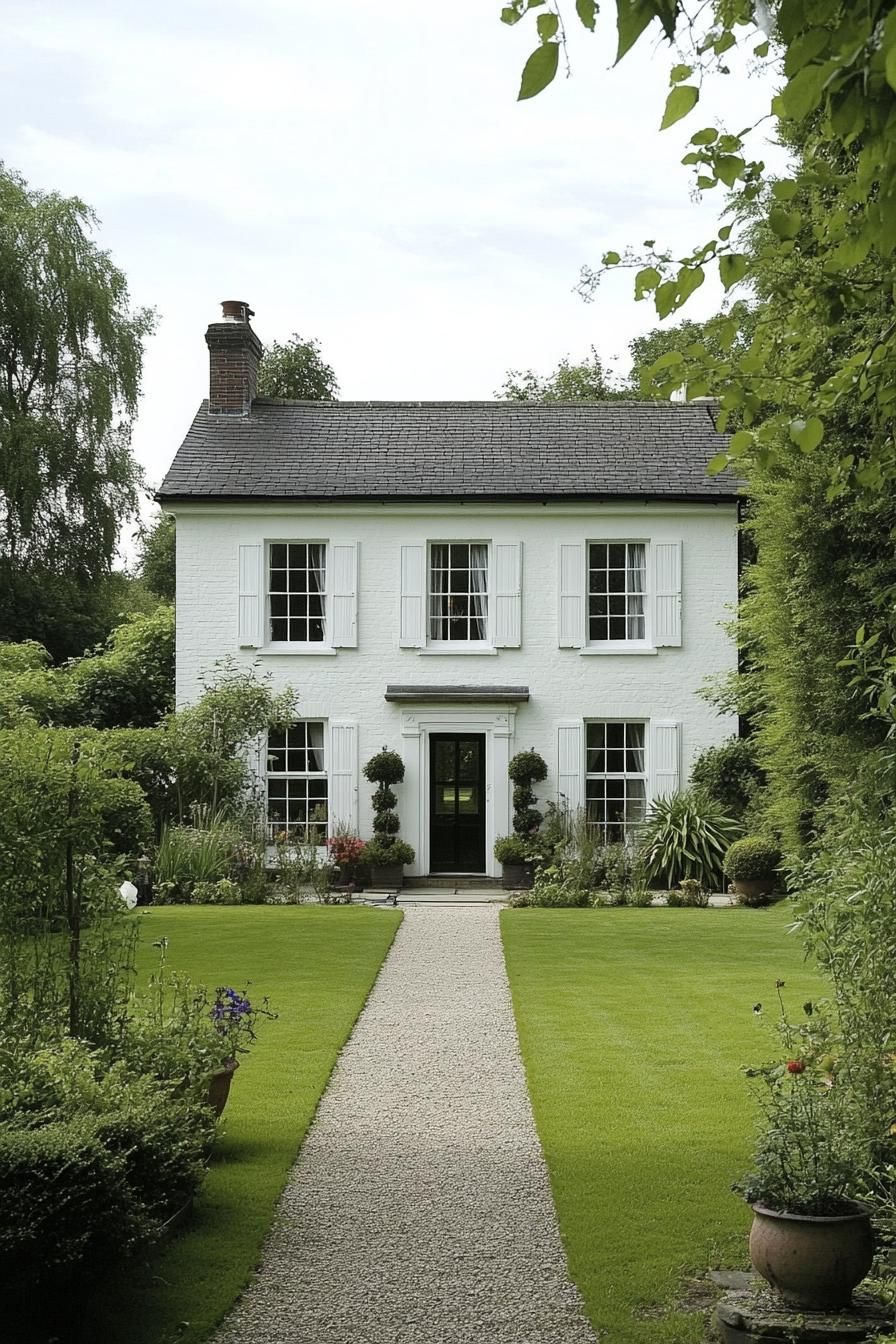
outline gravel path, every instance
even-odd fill
[[[373,992],[340,1058],[288,1183],[257,1276],[216,1336],[216,1344],[585,1344],[596,1344],[576,1290],[570,1283],[520,1060],[495,907],[409,908]]]

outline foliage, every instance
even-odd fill
[[[144,613],[147,608],[147,596],[138,582],[120,570],[113,570],[89,581],[77,574],[59,572],[36,562],[14,573],[0,560],[0,638],[10,641],[38,641],[57,663],[79,656],[106,638],[126,615]]]
[[[339,871],[339,876],[347,882],[357,877],[361,866],[365,861],[365,844],[351,829],[347,824],[340,824],[327,839],[327,847],[330,859]]]
[[[151,614],[132,618],[114,630],[103,648],[70,665],[69,680],[75,700],[78,722],[102,728],[117,727],[153,727],[172,709],[174,698],[174,612],[172,607],[161,606]]]
[[[701,882],[694,878],[685,878],[679,884],[678,891],[670,890],[667,897],[667,906],[672,907],[707,908],[709,903],[709,892],[702,886]]]
[[[647,874],[641,852],[634,844],[618,842],[601,845],[594,840],[591,828],[586,828],[592,845],[585,852],[590,857],[591,885],[606,892],[611,905],[626,905],[649,904],[651,897],[647,883]]]
[[[847,1089],[839,1085],[832,1048],[832,1029],[825,1004],[808,1001],[803,1005],[803,1021],[795,1026],[788,1017],[781,993],[784,983],[778,980],[776,990],[782,1014],[777,1029],[784,1056],[758,1068],[746,1069],[747,1076],[759,1080],[758,1095],[763,1121],[753,1160],[753,1169],[736,1187],[750,1203],[761,1203],[774,1211],[817,1216],[832,1216],[853,1211],[852,1201],[858,1192],[867,1160],[853,1116],[853,1101]],[[755,1005],[754,1014],[761,1015],[761,1005]]]
[[[733,737],[718,746],[705,749],[695,760],[691,772],[691,785],[707,795],[723,812],[741,822],[763,784],[763,773],[757,762],[755,743],[750,739]]]
[[[325,843],[325,812],[322,808],[312,813],[312,825],[303,837],[283,831],[274,835],[277,856],[276,867],[281,896],[286,895],[288,901],[301,903],[309,893],[314,893],[322,903],[330,889],[335,873],[335,865],[327,850],[322,856],[321,850]]]
[[[539,830],[545,815],[534,806],[537,799],[531,784],[545,780],[548,768],[542,757],[533,748],[516,754],[509,762],[508,775],[513,785],[513,831],[524,840],[532,843]]]
[[[311,400],[333,400],[338,397],[339,387],[334,371],[322,358],[319,343],[313,339],[306,341],[294,334],[284,345],[274,341],[266,349],[259,365],[257,390],[259,396],[286,399]]]
[[[395,865],[407,865],[414,862],[415,854],[414,848],[406,842],[396,838],[385,839],[375,838],[365,844],[364,858],[367,863],[377,868]]]
[[[741,830],[737,822],[720,811],[717,805],[698,791],[688,790],[654,800],[643,829],[643,854],[646,874],[653,879],[661,879],[669,888],[687,878],[695,878],[710,889],[718,889],[722,878],[722,862],[729,845]]]
[[[61,581],[58,592],[85,590],[108,572],[116,552],[120,524],[136,509],[140,472],[130,450],[130,430],[139,397],[143,340],[153,326],[148,310],[130,311],[125,276],[89,236],[97,219],[81,200],[30,190],[22,178],[0,165],[0,364],[5,368],[0,395],[0,584],[5,634],[18,634],[13,621],[33,575],[39,601],[44,578]],[[32,626],[26,633],[45,635]]]
[[[197,882],[194,886],[191,895],[191,903],[198,904],[236,905],[243,901],[240,886],[229,878],[221,878],[214,882],[206,881]]]
[[[582,884],[580,868],[573,862],[561,860],[559,862],[538,868],[532,889],[526,895],[526,904],[533,906],[560,907],[582,907],[590,904],[590,892],[588,887]]]
[[[364,861],[375,867],[410,864],[414,862],[415,852],[411,846],[398,838],[400,823],[396,810],[397,797],[389,785],[403,781],[405,771],[404,763],[398,754],[384,746],[380,752],[371,757],[363,767],[364,776],[378,786],[372,794],[374,838],[364,846]]]
[[[508,370],[503,385],[496,394],[499,398],[514,401],[602,401],[619,398],[626,395],[625,390],[617,386],[605,369],[596,349],[592,347],[589,356],[580,363],[571,363],[568,358],[562,359],[553,373],[543,377],[532,370]]]
[[[138,560],[138,573],[150,591],[166,602],[173,603],[176,595],[176,522],[174,516],[160,512],[152,526],[141,533]]]
[[[508,835],[500,837],[495,841],[494,850],[495,857],[501,864],[508,865],[521,864],[527,862],[532,856],[531,845],[518,835]]]
[[[13,727],[30,718],[40,723],[69,722],[72,716],[74,695],[69,678],[61,671],[50,666],[50,655],[42,645],[31,639],[20,643],[0,643],[0,728]]]
[[[724,872],[734,881],[748,881],[769,879],[773,878],[781,861],[780,851],[774,843],[763,837],[757,836],[745,836],[733,843],[728,850],[724,862]]]
[[[218,816],[203,817],[205,824],[201,826],[168,825],[163,829],[155,859],[155,900],[160,903],[186,903],[197,898],[196,888],[216,885],[220,880],[230,878],[233,868],[234,855],[242,839],[241,834],[228,819]]]
[[[242,993],[230,987],[218,987],[211,1013],[212,1020],[220,1043],[223,1056],[226,1060],[236,1059],[237,1054],[246,1054],[257,1039],[257,1026],[261,1018],[274,1019],[277,1015],[269,1009],[267,999],[250,1001],[248,997],[248,986]]]

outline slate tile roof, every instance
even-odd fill
[[[706,476],[706,463],[725,446],[726,439],[715,430],[713,403],[605,402],[601,403],[435,402],[285,402],[257,399],[249,417],[210,415],[203,403],[159,491],[159,500],[429,500],[646,498],[727,502],[737,498],[738,484],[727,472],[715,477]]]

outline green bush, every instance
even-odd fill
[[[153,820],[151,810],[142,790],[134,780],[118,778],[110,778],[98,784],[99,807],[103,820],[104,838],[114,852],[119,855],[136,856],[145,851],[153,837]]]
[[[532,888],[528,894],[528,905],[551,907],[584,907],[590,904],[590,891],[582,882],[578,864],[561,861],[555,864],[540,868]]]
[[[215,882],[205,881],[196,883],[191,893],[191,903],[198,904],[235,905],[242,903],[242,894],[239,886],[226,877]]]
[[[124,727],[154,727],[174,704],[174,609],[163,605],[150,614],[133,617],[115,629],[104,646],[90,655],[67,665],[68,678],[77,706],[78,721],[101,728]]]
[[[529,844],[517,835],[500,836],[496,841],[494,847],[494,856],[500,863],[508,865],[526,863],[531,857],[531,850]]]
[[[724,871],[732,881],[752,881],[772,879],[781,861],[780,852],[774,843],[762,837],[756,836],[746,836],[734,842],[729,848],[724,861]]]
[[[515,785],[524,786],[537,782],[541,782],[547,777],[547,766],[541,755],[533,749],[516,753],[509,763],[508,768],[508,776]]]
[[[646,874],[652,879],[659,879],[671,888],[685,878],[696,878],[706,889],[718,889],[722,881],[723,859],[730,845],[740,832],[740,824],[734,819],[722,813],[716,804],[698,791],[689,790],[655,800],[643,829],[643,855]]]
[[[181,826],[168,826],[163,830],[155,861],[156,900],[162,903],[188,903],[193,897],[194,888],[198,885],[210,885],[230,877],[234,856],[242,838],[233,826],[224,821],[213,821],[207,827]]]
[[[722,812],[741,822],[764,783],[764,774],[756,759],[756,746],[754,740],[732,737],[717,747],[708,748],[695,759],[691,774],[692,787],[704,793],[716,803]]]
[[[364,844],[364,861],[372,867],[382,867],[396,864],[405,865],[413,863],[415,856],[415,851],[409,844],[397,838],[384,839],[376,838]]]
[[[405,767],[400,755],[384,746],[381,751],[370,758],[363,768],[363,773],[369,781],[386,786],[402,781],[404,777]]]

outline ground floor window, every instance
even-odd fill
[[[619,721],[602,721],[586,723],[586,813],[588,824],[604,843],[624,841],[628,833],[645,818],[647,797],[646,752],[645,746],[646,726],[643,722]]]
[[[300,843],[312,842],[323,843],[327,833],[328,813],[328,788],[325,758],[325,726],[323,722],[302,721],[268,735],[267,774],[267,823],[270,837],[285,834]]]

